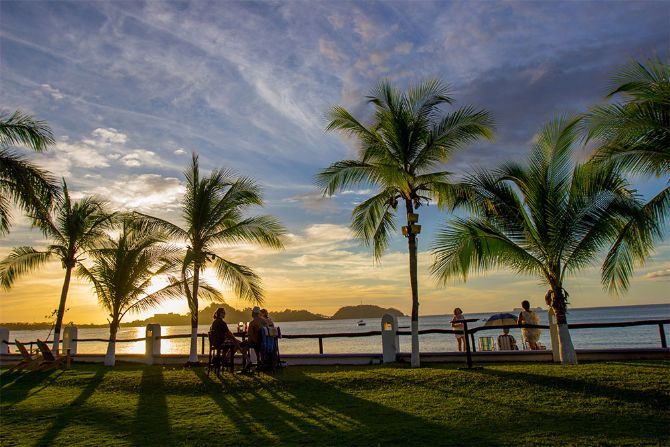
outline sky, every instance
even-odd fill
[[[251,213],[276,215],[287,228],[286,249],[279,252],[247,246],[218,247],[220,255],[254,268],[263,278],[268,310],[305,309],[329,316],[344,305],[371,304],[396,308],[408,314],[411,308],[406,240],[398,233],[379,265],[374,263],[371,249],[353,238],[349,226],[352,208],[373,190],[350,190],[325,199],[314,183],[315,173],[337,160],[356,157],[356,142],[325,130],[329,108],[341,104],[366,123],[372,112],[364,98],[382,78],[402,88],[436,77],[449,84],[457,106],[468,105],[489,110],[496,121],[495,141],[473,144],[455,155],[446,166],[458,176],[479,167],[490,168],[511,160],[524,161],[534,136],[544,122],[558,115],[583,112],[604,98],[613,74],[631,60],[670,56],[670,3],[665,1],[612,1],[536,2],[524,1],[414,2],[276,1],[269,2],[0,1],[0,108],[7,111],[22,110],[50,123],[58,142],[45,154],[22,153],[64,180],[75,197],[97,194],[118,210],[137,210],[179,223],[179,201],[185,187],[182,173],[194,151],[200,155],[201,169],[228,168],[257,180],[262,187],[266,206]],[[541,306],[546,288],[538,279],[501,270],[440,286],[429,274],[431,240],[450,215],[431,207],[419,209],[423,228],[419,241],[419,290],[421,315],[449,314],[457,306],[468,312],[510,310],[524,299]],[[664,241],[644,266],[636,269],[629,293],[620,297],[608,295],[600,285],[598,263],[566,280],[574,307],[604,306],[669,302],[670,242]],[[0,321],[43,321],[57,307],[64,272],[57,262],[23,278],[8,292],[0,292]],[[90,285],[75,279],[70,289],[65,322],[106,322]],[[0,241],[0,257],[16,246],[44,247],[48,243],[20,217],[9,235]],[[632,179],[640,193],[648,197],[662,188],[663,180]],[[176,300],[135,318],[166,312],[187,313],[185,300]],[[227,303],[239,307],[248,305],[223,288]]]

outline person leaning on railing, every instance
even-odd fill
[[[228,327],[224,320],[225,316],[225,308],[218,308],[213,315],[214,320],[210,328],[210,331],[212,335],[212,340],[217,347],[221,346],[227,340],[233,344],[235,352],[240,351],[243,357],[243,362],[246,366],[248,355],[248,351],[232,333]]]

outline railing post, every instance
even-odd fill
[[[323,341],[322,337],[319,337],[319,354],[323,354]]]
[[[473,333],[470,333],[470,340],[471,344],[470,344],[472,352],[476,352],[476,345],[474,335]]]
[[[396,316],[389,314],[384,314],[381,320],[383,363],[387,363],[396,362],[399,349],[399,337],[397,334],[398,322]]]
[[[668,348],[667,342],[664,329],[664,325],[661,323],[659,323],[659,329],[661,344],[662,348]]]
[[[67,354],[72,355],[76,355],[77,351],[77,338],[78,331],[77,327],[73,326],[66,326],[64,329],[62,350],[63,354]]]
[[[10,332],[8,328],[0,327],[0,354],[8,354],[10,353],[9,344],[9,334]]]
[[[472,359],[470,345],[469,335],[468,331],[467,322],[466,320],[462,320],[464,334],[464,338],[466,353],[466,358],[467,368],[472,368]]]
[[[146,328],[146,340],[145,359],[145,363],[150,365],[154,363],[154,356],[160,356],[161,352],[161,342],[160,338],[161,332],[161,328],[160,324],[148,324]]]
[[[201,354],[204,355],[205,353],[205,338],[206,337],[202,336],[201,345]]]

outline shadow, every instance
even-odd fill
[[[131,427],[130,440],[135,446],[158,445],[171,445],[171,429],[169,421],[166,397],[170,392],[165,383],[162,368],[158,367],[144,367],[138,391],[139,395],[135,420]]]
[[[52,370],[50,371],[19,371],[5,372],[0,375],[0,383],[2,386],[0,389],[3,404],[11,403],[8,408],[38,393],[45,388],[53,383],[64,372],[61,370]]]
[[[105,368],[98,368],[95,374],[86,386],[78,396],[66,406],[58,411],[55,419],[51,425],[40,439],[35,444],[35,446],[40,446],[53,445],[60,432],[66,428],[72,420],[72,416],[68,410],[68,407],[75,408],[81,407],[90,397],[101,383],[108,370]],[[76,419],[74,422],[77,423]]]
[[[624,401],[631,404],[649,409],[670,408],[670,397],[656,391],[632,390],[617,386],[604,385],[596,376],[593,381],[576,378],[561,377],[554,375],[550,377],[542,375],[515,371],[504,371],[486,368],[477,370],[476,373],[487,375],[495,378],[510,381],[523,381],[528,386],[534,386],[546,388],[552,388],[558,392],[591,396],[615,401]]]
[[[332,381],[317,379],[318,371],[296,370],[279,378],[262,374],[247,376],[222,375],[225,385],[214,381],[203,372],[194,371],[207,387],[211,398],[221,410],[221,418],[229,419],[237,433],[226,433],[226,444],[258,445],[264,443],[287,445],[303,444],[336,445],[397,445],[403,443],[429,445],[463,445],[463,439],[478,445],[493,445],[497,443],[493,433],[471,433],[460,427],[458,418],[444,418],[445,412],[436,412],[437,418],[422,417],[412,414],[403,408],[397,408],[373,391],[369,397],[360,397],[347,392],[352,384],[357,383],[355,378],[342,389],[337,386],[343,382],[341,377]]]

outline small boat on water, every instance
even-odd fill
[[[366,324],[363,320],[359,320],[357,324],[359,325],[357,326],[365,326]]]

